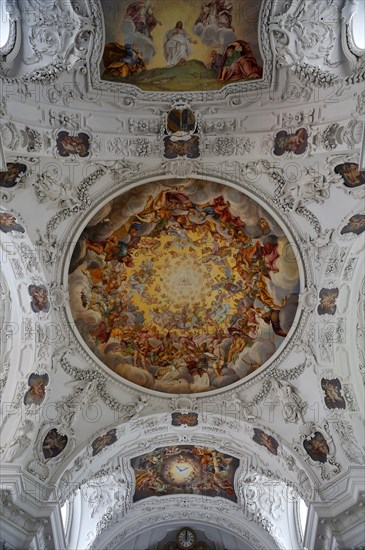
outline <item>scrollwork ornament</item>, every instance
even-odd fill
[[[222,137],[219,136],[213,139],[206,139],[205,144],[205,148],[207,153],[211,155],[218,156],[233,156],[242,155],[246,153],[250,153],[254,145],[254,141],[250,138],[238,137],[230,137],[226,136]]]
[[[239,392],[233,391],[229,396],[229,400],[228,398],[222,400],[223,409],[226,414],[232,413],[238,416],[239,419],[244,421],[251,422],[256,418],[249,404],[244,402],[240,397]],[[233,405],[233,410],[231,409]]]
[[[313,202],[318,204],[322,204],[330,197],[330,189],[333,182],[333,177],[329,177],[323,174],[314,173],[308,170],[308,179],[305,181],[301,181],[294,185],[286,185],[281,198],[284,202],[288,204],[293,211],[297,211],[300,206],[304,206],[309,202]]]
[[[341,445],[348,459],[352,462],[356,464],[361,464],[363,465],[365,461],[365,457],[363,452],[360,448],[358,444],[357,439],[354,433],[351,423],[345,420],[338,420],[332,423],[340,438]]]
[[[171,399],[170,406],[171,412],[178,411],[183,413],[196,412],[198,409],[198,404],[197,400],[193,397],[183,396],[185,397],[179,396]]]
[[[19,434],[16,438],[12,440],[7,450],[7,459],[11,462],[21,457],[29,446],[30,446],[31,442],[29,435],[34,428],[34,423],[26,418],[18,429]]]
[[[305,288],[303,292],[300,293],[299,298],[299,304],[310,311],[314,310],[318,300],[318,292],[317,288],[313,285],[310,287]]]
[[[201,165],[201,161],[195,160],[185,159],[180,157],[176,159],[166,161],[162,163],[163,168],[166,174],[169,174],[178,178],[185,178],[193,175],[200,172]]]
[[[121,404],[113,398],[110,395],[107,388],[107,379],[101,373],[77,368],[72,366],[66,357],[67,351],[63,348],[55,355],[53,363],[61,366],[65,372],[77,380],[86,382],[86,386],[94,391],[94,388],[97,388],[98,395],[102,398],[106,405],[121,414],[119,418],[120,421],[127,421],[138,415],[148,404],[148,399],[142,395],[138,396],[138,400],[132,403]]]
[[[59,259],[63,252],[62,246],[59,242],[55,232],[56,228],[65,220],[73,215],[85,210],[90,205],[89,194],[89,188],[107,172],[107,167],[100,165],[95,171],[88,176],[84,178],[74,193],[71,193],[72,199],[70,197],[66,200],[71,202],[68,206],[63,208],[54,215],[48,222],[45,236],[38,230],[39,237],[36,244],[42,252],[42,260],[49,271],[51,271],[54,265]],[[60,195],[56,195],[55,201],[63,201]]]
[[[72,129],[73,130],[77,130],[81,125],[81,115],[78,113],[69,113],[65,111],[58,111],[50,109],[48,114],[49,120],[50,125],[53,126]]]
[[[77,202],[72,182],[67,178],[63,181],[60,182],[55,180],[49,173],[44,173],[39,175],[34,183],[34,189],[37,199],[40,204],[45,204],[47,208],[51,207],[59,209],[72,207]]]
[[[340,95],[340,90],[341,78],[337,75],[327,70],[324,70],[317,66],[306,63],[301,62],[297,61],[291,68],[292,72],[299,78],[301,82],[308,86],[314,85],[326,89],[330,87],[336,87],[336,95]]]
[[[343,384],[343,391],[344,395],[347,405],[348,410],[352,411],[350,412],[355,412],[359,411],[359,409],[356,398],[354,394],[353,388],[352,384]]]
[[[50,472],[49,468],[42,462],[40,461],[35,459],[30,461],[27,466],[27,471],[37,478],[41,481],[45,481],[49,478]]]
[[[290,196],[289,200],[285,192],[285,188],[287,184],[282,174],[276,170],[270,172],[270,176],[275,185],[275,188],[273,202],[283,214],[287,214],[289,211],[293,210],[293,206],[295,206],[295,212],[303,216],[312,226],[318,235],[322,230],[321,225],[317,217],[307,208],[301,204],[301,199],[295,202]]]
[[[53,308],[58,310],[62,308],[66,304],[68,297],[68,291],[65,287],[61,285],[57,285],[57,284],[53,282],[50,286],[50,298],[52,305]]]
[[[250,90],[260,90],[268,85],[272,72],[272,51],[270,46],[269,25],[272,4],[270,0],[264,0],[261,12],[260,24],[261,50],[266,69],[262,80],[239,83],[234,82],[220,90],[204,90],[192,92],[184,92],[184,100],[188,102],[205,103],[216,100],[226,101],[230,105],[238,107],[247,100],[243,91]],[[103,15],[98,0],[90,0],[90,10],[93,15],[92,22],[92,35],[93,45],[90,62],[90,70],[91,82],[94,89],[112,92],[116,90],[116,83],[101,80],[99,63],[104,45],[103,34]],[[138,102],[146,101],[163,103],[176,100],[176,92],[169,93],[157,91],[145,91],[134,85],[123,82],[120,86],[119,104],[126,105],[130,108],[136,106]]]
[[[50,234],[44,237],[38,229],[38,238],[35,244],[41,252],[41,260],[49,271],[51,271],[54,264],[60,257],[62,253],[62,250],[59,245],[58,240],[56,236]]]
[[[236,119],[211,119],[207,118],[203,120],[202,128],[206,134],[215,134],[226,133],[234,131],[236,127]]]
[[[158,135],[160,131],[161,125],[160,120],[156,119],[132,119],[132,118],[128,120],[129,130],[132,134],[147,134]]]
[[[289,383],[285,381],[281,381],[274,378],[272,381],[272,392],[275,404],[281,404],[283,417],[286,423],[295,423],[299,421],[303,423],[303,416],[308,407],[307,403],[303,402],[297,393],[297,390]]]
[[[112,139],[108,140],[107,145],[107,150],[112,153],[119,156],[119,155],[135,157],[148,157],[152,155],[155,151],[156,145],[152,141],[147,138],[124,139],[117,137]]]
[[[90,405],[95,404],[98,399],[98,385],[96,380],[93,380],[86,383],[85,387],[80,387],[75,390],[74,393],[62,402],[56,404],[56,410],[58,414],[57,425],[57,430],[61,435],[68,433],[74,434],[73,424],[74,424],[77,417],[81,413],[84,418],[87,417],[87,411]]]

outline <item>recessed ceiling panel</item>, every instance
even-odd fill
[[[240,191],[217,182],[191,179],[184,183],[180,180],[163,180],[143,185],[128,191],[104,206],[89,222],[83,231],[74,250],[69,271],[70,306],[76,327],[89,349],[104,365],[123,378],[140,386],[161,392],[186,394],[216,390],[237,382],[258,369],[272,357],[284,341],[293,323],[297,308],[299,287],[298,266],[289,241],[283,230],[264,208]]]
[[[105,46],[100,70],[102,79],[133,84],[143,90],[156,91],[187,91],[218,90],[227,84],[234,82],[262,79],[263,60],[260,52],[258,33],[261,2],[246,0],[212,0],[208,1],[184,0],[156,0],[152,3],[148,1],[112,0],[102,0],[105,34]]]
[[[136,484],[134,502],[152,496],[161,496],[171,494],[194,494],[226,498],[237,503],[237,498],[234,488],[234,476],[239,465],[239,459],[210,448],[185,445],[186,446],[161,447],[151,452],[132,459],[131,464],[135,472]]]

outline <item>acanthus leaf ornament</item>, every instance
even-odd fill
[[[358,464],[364,464],[365,458],[363,451],[360,448],[353,430],[351,423],[346,420],[337,420],[332,423],[334,427],[340,438],[341,445],[348,459],[352,462]]]
[[[59,209],[73,207],[76,202],[76,197],[72,182],[66,178],[61,182],[55,180],[47,173],[45,172],[39,176],[38,176],[34,184],[34,188],[37,199],[40,204],[46,204],[46,207],[54,207]]]

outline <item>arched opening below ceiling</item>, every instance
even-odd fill
[[[3,2],[0,8],[0,48],[3,48],[6,44],[8,42],[10,34],[10,22],[8,14],[5,10],[5,7]]]
[[[361,50],[365,50],[365,0],[359,0],[356,11],[352,18],[352,29],[353,39],[356,47]]]

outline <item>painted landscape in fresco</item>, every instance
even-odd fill
[[[187,445],[181,446],[162,447],[131,460],[131,465],[135,472],[136,485],[134,497],[135,502],[147,497],[177,494],[195,494],[216,497],[222,497],[237,502],[234,486],[234,476],[239,464],[238,459],[210,448],[196,447]]]
[[[80,237],[73,254],[69,271],[70,306],[76,326],[88,347],[113,372],[138,385],[161,392],[178,393],[204,392],[225,387],[244,378],[265,363],[279,348],[291,328],[297,308],[299,287],[298,267],[291,247],[281,228],[263,208],[241,192],[219,183],[190,179],[184,182],[180,180],[164,180],[140,186],[116,198],[102,208],[89,222]]]
[[[261,1],[251,2],[247,0],[209,0],[204,2],[195,0],[158,0],[152,1],[110,0],[102,0],[105,29],[105,45],[101,66],[101,74],[103,79],[123,82],[136,85],[145,90],[164,91],[211,90],[219,89],[226,84],[239,81],[261,79],[263,71],[258,36],[259,17]]]

